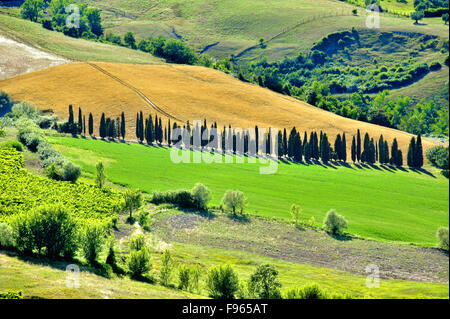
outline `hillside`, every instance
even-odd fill
[[[290,128],[294,126],[301,131],[318,131],[322,130],[332,137],[343,132],[350,136],[354,135],[359,128],[363,134],[367,131],[371,136],[378,137],[381,133],[391,144],[393,137],[397,138],[404,154],[407,154],[407,147],[412,135],[407,133],[341,117],[329,112],[324,111],[290,97],[240,81],[219,71],[201,67],[173,65],[145,65],[139,66],[127,64],[95,63],[104,70],[138,89],[160,108],[175,118],[185,121],[202,120],[206,118],[210,123],[217,122],[219,126],[228,125],[245,129],[256,126],[268,128]],[[134,91],[87,63],[71,63],[0,81],[0,89],[8,93],[16,100],[27,101],[36,105],[42,110],[51,110],[64,119],[68,118],[68,104],[83,108],[84,113],[93,112],[94,122],[97,127],[102,111],[112,118],[118,117],[123,110],[127,118],[128,138],[135,139],[134,131],[136,112],[141,111],[155,113]],[[424,149],[432,146],[434,142],[425,140]]]

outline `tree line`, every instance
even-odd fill
[[[275,155],[273,142],[277,139],[277,147],[278,157],[298,162],[320,161],[325,164],[332,160],[346,162],[348,161],[347,147],[347,137],[345,133],[337,134],[332,145],[326,132],[300,132],[295,126],[288,132],[286,128],[275,136],[271,128],[266,132],[262,130],[256,125],[253,130],[242,130],[224,126],[221,131],[216,122],[209,125],[205,119],[202,124],[191,125],[189,121],[182,126],[169,120],[164,127],[161,117],[150,114],[145,119],[142,110],[136,114],[135,136],[139,142],[150,144],[156,143],[161,144],[165,142],[169,145],[179,144],[184,137],[173,133],[178,128],[183,128],[188,140],[183,142],[194,146],[195,137],[199,138],[201,148],[209,147],[211,151],[222,149],[229,153],[253,156],[257,154]],[[403,166],[403,153],[399,148],[397,139],[395,137],[390,147],[387,140],[381,134],[377,141],[366,132],[363,137],[359,128],[355,135],[351,137],[350,158],[353,163],[380,164],[384,165]],[[75,135],[94,136],[94,120],[91,112],[88,116],[88,126],[81,108],[78,108],[78,120],[75,121],[73,106],[69,104],[69,117],[67,122],[58,126],[59,131]],[[102,113],[99,125],[99,137],[104,138],[120,138],[124,140],[126,135],[126,124],[124,111],[119,118],[113,119],[107,117]],[[415,168],[422,168],[424,163],[422,141],[420,133],[416,138],[412,137],[407,154],[407,166]]]

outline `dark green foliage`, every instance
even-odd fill
[[[106,232],[104,226],[97,224],[93,223],[85,226],[80,235],[80,242],[83,253],[86,259],[90,264],[95,265],[97,261],[98,256],[102,249],[105,239]]]
[[[92,113],[89,113],[88,126],[88,131],[90,136],[94,135],[93,134],[93,127],[94,123],[93,121],[93,117]]]
[[[414,138],[413,136],[408,147],[407,160],[407,165],[410,167],[415,167],[415,153],[416,155],[415,148],[416,143]]]
[[[25,214],[17,216],[12,223],[14,239],[18,250],[25,253],[30,253],[35,250],[38,254],[42,254],[45,248],[46,255],[51,258],[62,257],[72,257],[76,249],[76,225],[69,213],[66,209],[61,206],[41,206]]]
[[[206,281],[206,285],[208,293],[211,298],[218,299],[234,299],[237,292],[239,288],[239,282],[238,277],[236,273],[230,265],[225,265],[223,266],[213,267],[208,270]]]
[[[324,219],[324,229],[328,232],[334,235],[342,235],[343,233],[343,229],[347,228],[347,222],[344,218],[344,217],[338,214],[337,214],[335,210],[330,210],[326,215]]]
[[[126,133],[126,126],[125,115],[123,111],[121,114],[121,121],[120,134],[122,137],[122,139],[125,139]]]
[[[39,17],[40,17],[45,6],[45,4],[44,0],[25,0],[25,2],[21,5],[20,10],[21,8],[21,15],[23,19],[29,19],[30,21],[37,22]]]
[[[281,299],[281,294],[280,289],[282,285],[281,284],[278,279],[278,271],[272,265],[268,264],[264,264],[257,267],[255,271],[250,277],[248,284],[248,288],[250,295],[260,299]]]
[[[99,128],[99,134],[101,138],[105,138],[107,136],[106,125],[105,113],[102,113]]]
[[[13,103],[8,94],[2,91],[0,91],[0,109],[4,108],[8,110],[10,108],[11,108]]]
[[[13,148],[20,152],[24,151],[23,150],[23,144],[17,141],[9,141],[2,143],[0,146],[0,148]]]
[[[317,284],[309,284],[300,288],[294,289],[296,288],[289,290],[286,294],[286,299],[327,299],[329,298],[326,292],[321,289]]]
[[[127,32],[124,36],[123,43],[124,41],[125,45],[132,49],[136,49],[136,41],[132,32]]]
[[[356,145],[355,138],[354,135],[352,139],[351,150],[351,156],[352,162],[354,162],[355,163],[357,159],[356,154]]]

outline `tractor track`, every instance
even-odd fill
[[[185,123],[184,121],[168,113],[153,103],[146,95],[136,88],[110,73],[104,69],[97,65],[91,62],[84,62],[86,63],[119,83],[135,92],[146,104],[156,111],[160,113],[169,118],[178,122]]]

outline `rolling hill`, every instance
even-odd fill
[[[29,102],[37,106],[42,110],[50,110],[59,115],[62,120],[68,117],[68,104],[82,108],[84,113],[93,112],[96,133],[102,111],[112,118],[118,117],[123,110],[127,120],[127,138],[134,139],[136,112],[143,110],[146,114],[158,112],[131,88],[137,89],[165,113],[161,114],[167,121],[166,115],[172,116],[172,121],[182,122],[207,119],[208,123],[217,122],[219,127],[231,125],[245,129],[252,128],[256,125],[262,128],[290,128],[294,126],[301,131],[324,131],[334,140],[335,134],[344,132],[349,136],[356,134],[357,129],[376,138],[381,134],[390,142],[396,137],[405,155],[412,135],[404,132],[346,118],[322,110],[290,97],[240,81],[219,71],[201,67],[174,65],[140,65],[105,63],[85,63],[79,62],[66,64],[0,81],[0,90],[7,92],[16,100]],[[430,147],[436,142],[424,140],[424,150]]]

